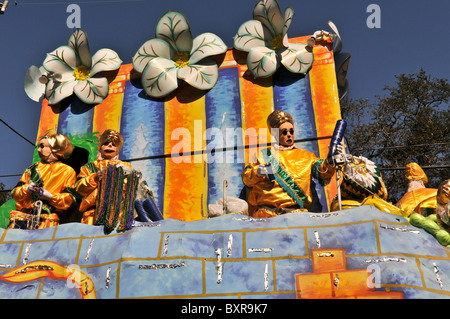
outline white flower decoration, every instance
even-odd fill
[[[60,78],[51,77],[46,85],[45,94],[49,105],[53,105],[58,103],[74,93],[84,102],[90,104],[96,104],[100,103],[107,97],[109,89],[109,84],[107,78],[98,74],[101,72],[115,70],[119,68],[122,62],[117,53],[109,49],[102,49],[98,51],[91,57],[87,35],[82,29],[76,29],[69,38],[68,45],[59,47],[52,52],[47,54],[47,56],[43,63],[43,67],[51,74],[61,74]]]
[[[284,18],[276,0],[260,0],[254,8],[253,13],[254,20],[250,20],[242,24],[239,28],[234,38],[234,47],[239,50],[249,52],[247,59],[247,65],[255,78],[262,77],[268,77],[274,74],[281,62],[290,72],[305,74],[310,68],[313,62],[313,58],[312,48],[305,44],[288,42],[287,32],[291,24],[294,14],[294,10],[289,6],[285,11]]]
[[[204,33],[193,39],[189,25],[185,17],[181,12],[169,11],[159,19],[156,28],[156,37],[145,42],[136,53],[133,58],[133,66],[135,70],[142,74],[141,80],[145,92],[150,96],[158,98],[166,96],[178,87],[178,79],[183,80],[197,89],[206,90],[213,88],[218,81],[218,67],[214,61],[203,60],[207,57],[225,52],[227,48],[223,41],[213,33]]]

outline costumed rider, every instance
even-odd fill
[[[427,188],[428,179],[422,168],[416,163],[409,163],[406,165],[405,176],[405,180],[407,183],[407,191],[399,201],[395,204],[409,215],[415,212],[425,216],[434,214],[437,204],[436,202],[437,188]]]
[[[76,180],[76,174],[72,167],[62,163],[61,160],[69,158],[74,148],[72,144],[68,138],[61,134],[53,134],[39,139],[37,151],[41,161],[34,164],[27,168],[20,179],[18,184],[12,191],[12,196],[16,203],[16,210],[10,212],[10,224],[9,228],[32,229],[40,229],[59,225],[60,221],[59,215],[65,212],[74,202],[73,188]]]
[[[247,199],[249,206],[253,208],[252,217],[273,217],[283,213],[306,212],[312,201],[312,197],[310,188],[312,177],[316,178],[323,185],[329,182],[335,171],[334,165],[330,164],[325,160],[317,158],[315,154],[305,150],[297,148],[294,143],[294,122],[290,114],[276,110],[267,117],[267,125],[276,141],[271,147],[261,150],[256,159],[252,159],[249,165],[243,170],[242,177],[244,184],[250,188]],[[343,152],[341,147],[338,152]]]
[[[118,230],[122,231],[130,229],[133,221],[143,211],[140,209],[134,212],[134,206],[139,198],[147,199],[151,198],[151,209],[157,209],[154,203],[153,195],[144,182],[140,182],[141,174],[133,169],[132,165],[127,162],[119,161],[118,155],[123,144],[123,136],[118,132],[111,129],[106,129],[100,137],[97,157],[96,161],[88,163],[81,167],[75,186],[75,190],[82,199],[80,206],[80,210],[83,214],[81,222],[90,225],[104,225],[110,231],[120,224]],[[144,218],[150,219],[144,209]],[[162,220],[162,215],[158,209],[159,216]]]

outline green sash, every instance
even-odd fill
[[[304,208],[305,204],[309,206],[310,202],[303,191],[289,174],[280,164],[277,160],[275,156],[271,152],[269,148],[261,150],[261,152],[265,162],[271,164],[273,170],[274,178],[283,189],[296,201],[300,208]]]

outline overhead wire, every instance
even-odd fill
[[[0,117],[0,121],[4,124],[11,130],[19,136],[29,143],[30,143],[34,148],[35,144],[29,140],[21,134],[18,132],[2,119]]]
[[[143,157],[138,158],[124,159],[123,162],[128,162],[148,160],[161,159],[175,157],[181,157],[198,155],[207,154],[212,154],[220,152],[237,151],[237,150],[269,146],[272,144],[271,143],[265,144],[245,145],[213,149],[209,149],[187,152],[182,154],[176,153],[170,153],[166,154]],[[323,137],[318,137],[302,139],[297,139],[293,141],[296,143],[300,143],[319,140],[326,139],[330,139],[332,136],[325,136]],[[423,169],[437,169],[450,168],[450,165],[435,165],[431,166],[422,166]],[[379,167],[380,170],[405,170],[407,167]],[[423,144],[418,144],[416,145],[397,146],[389,147],[384,148],[402,148],[404,147],[419,146]],[[21,176],[21,174],[11,174],[7,175],[0,175],[0,178],[10,177]],[[447,143],[434,143],[438,145],[443,144],[449,144]]]
[[[450,165],[434,165],[430,166],[421,166],[422,169],[437,169],[450,168]],[[388,167],[379,167],[379,170],[404,170],[407,168],[405,167],[392,167],[394,168]]]
[[[353,151],[370,150],[374,150],[393,149],[405,148],[416,147],[432,146],[443,145],[449,145],[450,143],[446,142],[443,142],[439,143],[433,143],[421,144],[405,145],[395,146],[375,147],[370,147],[358,148],[351,150]]]

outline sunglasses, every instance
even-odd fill
[[[281,131],[282,135],[285,135],[286,136],[288,132],[288,129],[284,129]],[[294,135],[294,130],[295,129],[291,128],[290,127],[289,132],[291,135]]]

